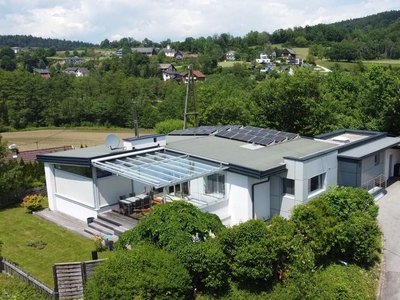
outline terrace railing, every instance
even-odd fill
[[[361,187],[362,188],[370,192],[374,192],[376,188],[384,188],[384,190],[387,186],[387,178],[382,174],[381,174],[376,177],[362,184]]]

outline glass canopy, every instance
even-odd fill
[[[145,153],[115,157],[111,157],[92,160],[92,165],[98,168],[129,179],[153,186],[155,188],[159,188],[177,184],[219,172],[228,168],[228,166],[221,163],[216,163],[205,161],[201,161],[188,155],[179,155],[163,152],[148,152]]]

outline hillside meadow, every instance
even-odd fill
[[[20,151],[25,151],[55,147],[68,146],[72,145],[76,148],[83,146],[94,146],[103,144],[107,135],[112,133],[117,135],[120,139],[132,137],[134,136],[134,129],[109,129],[89,130],[79,129],[75,130],[67,129],[45,129],[41,130],[21,131],[0,133],[2,140],[6,140],[8,145],[10,144],[14,144],[18,145]],[[151,130],[144,130],[140,129],[139,135],[146,135],[154,132]]]

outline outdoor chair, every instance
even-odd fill
[[[145,198],[144,196],[143,203],[143,208],[150,208],[151,206],[151,202],[152,200],[150,196],[146,196]]]
[[[143,199],[139,199],[133,202],[133,209],[134,211],[137,210],[143,209]]]
[[[123,195],[119,196],[119,199],[122,200],[126,199],[126,195]]]
[[[135,192],[131,192],[133,193],[129,193],[129,197],[133,197],[136,196]]]

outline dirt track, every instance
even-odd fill
[[[86,146],[94,146],[103,144],[107,135],[113,132],[121,139],[135,136],[133,131],[89,131],[67,130],[38,130],[36,131],[8,132],[0,133],[2,141],[6,140],[8,144],[16,144],[19,148],[20,151],[39,149],[61,146],[66,146],[71,145],[78,149],[81,145]],[[141,136],[142,135],[151,133],[149,131],[145,132],[140,131]]]

